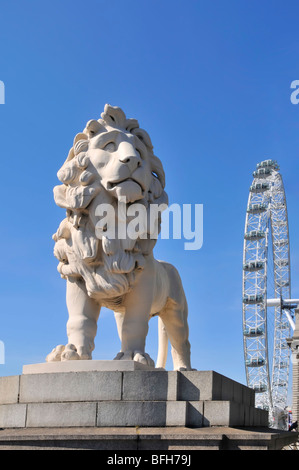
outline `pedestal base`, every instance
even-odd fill
[[[268,412],[254,407],[255,394],[253,390],[213,371],[170,372],[163,370],[135,370],[146,367],[132,361],[72,361],[56,363],[39,364],[24,366],[24,373],[20,376],[0,377],[0,449],[13,448],[90,448],[116,450],[172,449],[237,448],[278,448],[297,440],[297,433],[285,433],[268,429]],[[247,428],[246,432],[238,430],[230,431],[234,427]]]
[[[298,433],[280,431],[264,428],[256,428],[238,429],[227,427],[215,427],[191,429],[183,427],[163,428],[81,428],[36,428],[10,429],[0,430],[0,450],[78,450],[83,449],[88,450],[117,451],[120,458],[122,450],[126,456],[142,455],[140,468],[147,468],[146,464],[151,464],[151,455],[145,452],[149,451],[155,457],[154,463],[157,464],[157,455],[160,451],[165,458],[165,451],[182,451],[187,456],[189,452],[201,450],[279,450],[296,442],[298,438]],[[98,454],[100,464],[107,464],[108,457],[116,457],[114,452],[104,453]],[[198,454],[191,456],[191,462],[195,463]]]
[[[142,427],[181,426],[203,427],[216,426],[268,426],[268,412],[254,407],[254,394],[253,390],[213,371],[170,372],[163,370],[133,370],[142,365],[133,361],[71,361],[24,366],[24,375],[0,378],[0,427],[30,428],[37,427],[123,427],[138,426]],[[103,366],[107,368],[119,368],[124,370],[97,370]]]

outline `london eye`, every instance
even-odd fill
[[[257,165],[249,191],[244,237],[243,262],[243,335],[244,355],[247,385],[256,391],[256,407],[267,409],[269,413],[269,426],[278,427],[279,415],[285,410],[287,403],[290,368],[290,349],[286,340],[292,335],[294,327],[294,310],[299,303],[299,299],[291,299],[291,274],[289,229],[286,196],[283,181],[278,164],[275,160],[265,160]]]

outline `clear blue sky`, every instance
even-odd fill
[[[289,211],[292,260],[293,296],[299,297],[299,183],[299,107],[290,102],[291,82],[299,78],[299,6],[297,0],[225,0],[117,0],[103,1],[53,0],[49,2],[37,0],[0,0],[0,78],[6,86],[6,104],[0,106],[1,183],[0,340],[5,342],[6,364],[0,366],[0,375],[21,374],[23,364],[41,362],[53,347],[66,341],[65,284],[56,270],[57,261],[53,256],[52,236],[65,213],[54,204],[52,189],[58,182],[56,174],[67,155],[75,134],[81,131],[89,119],[98,119],[106,102],[123,108],[128,117],[137,118],[141,126],[149,132],[156,152],[163,162],[166,173],[166,188],[171,203],[204,204],[204,244],[200,251],[184,251],[184,240],[160,241],[155,250],[157,258],[169,261],[179,269],[187,293],[193,368],[204,370],[215,370],[245,384],[242,336],[242,255],[244,224],[248,193],[256,163],[266,158],[279,160],[285,184]],[[112,312],[104,310],[100,319],[94,359],[111,359],[120,350]],[[152,320],[147,350],[155,359],[157,344],[156,321]]]

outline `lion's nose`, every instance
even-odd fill
[[[119,146],[119,155],[118,157],[120,162],[126,164],[130,167],[131,171],[134,171],[141,163],[140,153],[130,144],[126,142],[122,142]]]
[[[120,158],[119,160],[123,163],[129,163],[130,161],[130,157],[126,157],[124,158]]]
[[[139,157],[137,156],[132,156],[124,159],[120,159],[118,160],[122,163],[129,164],[131,163],[136,166],[136,168],[141,165],[141,161]]]

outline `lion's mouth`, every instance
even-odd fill
[[[108,190],[112,190],[117,187],[121,185],[123,183],[132,182],[136,184],[140,187],[142,194],[144,194],[145,189],[142,184],[138,181],[132,178],[128,178],[120,180],[107,183],[107,188]]]

